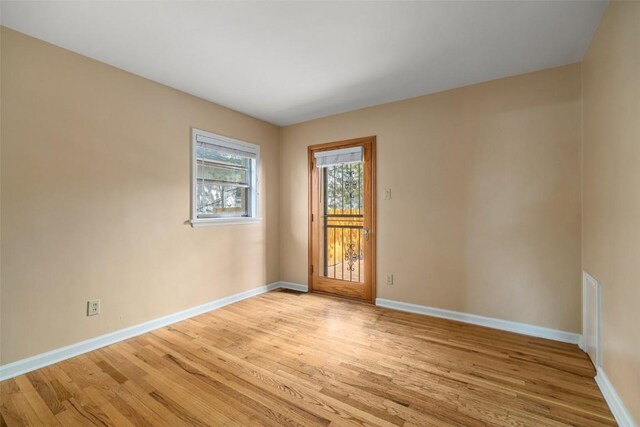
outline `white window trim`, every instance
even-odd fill
[[[261,222],[262,218],[259,215],[259,183],[258,176],[260,168],[260,148],[258,145],[194,128],[192,128],[191,155],[191,218],[190,220],[192,227],[217,226],[222,225],[253,224]],[[255,167],[251,174],[251,186],[254,190],[251,193],[251,216],[245,217],[197,218],[197,212],[197,137],[211,140],[214,144],[256,154]]]

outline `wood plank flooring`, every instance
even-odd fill
[[[313,294],[300,294],[289,291],[274,291],[0,383],[0,425],[215,426],[221,425],[308,426],[346,425],[415,426],[592,426],[615,425],[614,420],[593,378],[595,372],[588,358],[574,345],[555,342]]]

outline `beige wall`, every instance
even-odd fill
[[[2,360],[3,364],[273,282],[279,279],[278,210],[279,128],[4,28],[2,32],[2,148],[1,180],[2,252]],[[187,223],[190,213],[190,126],[249,141],[261,145],[261,204],[264,220],[261,224],[202,228],[193,229]],[[85,317],[87,299],[102,299],[102,315]]]
[[[307,203],[306,146],[314,144],[370,135],[378,136],[378,258],[378,297],[477,314],[575,332],[581,329],[580,251],[581,201],[580,177],[581,127],[581,73],[579,64],[561,67],[337,115],[283,128],[281,142],[281,209],[281,280],[307,284]],[[384,285],[384,272],[393,272],[395,281],[392,286]],[[384,188],[392,188],[392,200],[383,200]]]
[[[3,364],[279,280],[307,283],[307,196],[306,151],[307,145],[369,135],[378,136],[378,297],[507,319],[574,332],[580,332],[581,134],[583,130],[583,267],[603,283],[604,368],[636,420],[640,420],[640,287],[636,278],[640,276],[640,171],[640,104],[640,3],[611,3],[582,66],[575,64],[342,114],[282,129],[4,28],[1,33],[1,188],[0,360]],[[261,205],[264,218],[262,224],[192,229],[189,225],[189,128],[193,126],[262,145]],[[86,299],[101,298],[103,314],[89,318],[85,316]],[[394,272],[394,286],[384,286],[384,272]],[[392,188],[392,201],[381,198],[385,188]]]
[[[1,195],[2,181],[1,177],[2,151],[2,113],[1,115],[3,101],[2,100],[2,62],[2,52],[0,48],[0,364],[1,365],[3,364],[2,353],[3,344],[2,323],[2,283],[2,247],[1,242],[2,230],[2,199]],[[3,31],[0,31],[0,47],[2,46]]]
[[[583,62],[584,129],[583,200],[583,268],[602,283],[602,323],[603,367],[636,422],[640,424],[640,2],[612,2],[606,11]]]

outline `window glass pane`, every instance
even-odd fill
[[[254,203],[256,199],[254,184],[255,184],[258,149],[250,144],[243,145],[208,137],[217,140],[215,144],[196,140],[200,136],[196,134],[195,139],[195,163],[194,202],[195,218],[235,217],[252,217],[255,213]]]
[[[197,157],[204,160],[223,163],[239,166],[248,167],[250,159],[239,155],[221,152],[213,148],[215,146],[208,144],[199,142],[197,148]]]
[[[249,174],[247,169],[236,167],[231,167],[218,164],[205,164],[199,163],[197,167],[197,176],[198,180],[206,180],[221,181],[227,183],[235,183],[249,185]]]
[[[197,186],[197,213],[198,217],[219,217],[248,216],[248,188],[239,186],[222,185],[204,181],[198,181]]]

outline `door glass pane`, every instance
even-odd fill
[[[319,274],[323,277],[352,282],[364,282],[363,222],[364,218],[363,171],[363,162],[327,166],[319,170],[320,220],[320,262],[321,270]]]

